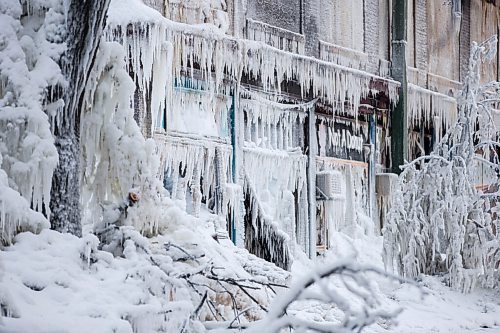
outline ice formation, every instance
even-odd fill
[[[2,45],[0,52],[0,147],[2,183],[3,188],[1,218],[2,229],[6,232],[7,238],[14,235],[16,229],[29,229],[26,225],[31,220],[27,217],[33,217],[33,230],[39,230],[37,226],[47,226],[47,220],[30,209],[50,216],[49,202],[52,175],[58,161],[58,157],[49,125],[47,113],[51,116],[62,107],[63,103],[58,97],[58,91],[66,85],[57,62],[65,47],[62,42],[65,31],[62,29],[65,17],[61,1],[37,1],[21,2],[14,0],[7,0],[0,3],[0,38]],[[18,205],[12,205],[12,199],[22,195]]]
[[[333,107],[334,114],[356,119],[361,99],[379,92],[374,88],[374,80],[394,104],[397,100],[399,83],[344,65],[303,55],[303,36],[299,34],[287,34],[257,21],[249,20],[246,27],[247,40],[225,35],[225,24],[215,24],[203,8],[211,8],[215,14],[226,5],[222,2],[207,3],[198,1],[181,4],[175,1],[168,3],[166,16],[189,24],[170,21],[157,12],[136,0],[127,0],[127,4],[111,2],[105,40],[121,43],[127,52],[126,67],[137,88],[133,104],[139,111],[139,124],[150,119],[153,127],[146,129],[145,136],[154,137],[159,144],[158,152],[161,156],[159,172],[172,197],[177,200],[191,213],[199,216],[201,204],[220,215],[227,214],[237,202],[233,198],[232,185],[245,183],[239,201],[241,205],[243,194],[258,203],[261,224],[277,225],[291,239],[304,246],[308,241],[307,218],[307,204],[305,133],[305,123],[308,111],[319,99]],[[332,149],[350,149],[362,155],[365,137],[345,131],[337,133],[329,130],[328,143]],[[282,82],[295,82],[300,88],[300,96],[295,100],[286,100],[282,94]],[[240,83],[242,79],[259,82],[259,91],[252,91]],[[231,214],[232,223],[241,227],[243,214]],[[235,113],[243,125],[239,128],[231,128],[230,121],[235,119]],[[287,167],[271,170],[288,161],[298,169],[293,170]],[[265,173],[257,172],[261,167],[260,162],[270,166]],[[271,40],[265,37],[272,33],[279,37]],[[354,130],[359,133],[359,125],[356,121]],[[267,248],[272,254],[280,250]],[[232,140],[239,140],[236,149]],[[279,201],[284,207],[275,207]],[[308,102],[312,92],[314,99]]]
[[[128,67],[143,94],[142,100],[146,104],[150,95],[152,100],[171,102],[165,97],[170,94],[174,85],[169,83],[180,82],[184,76],[193,77],[195,69],[199,69],[202,81],[207,82],[207,88],[218,93],[227,89],[226,79],[239,83],[244,72],[252,78],[260,81],[264,90],[281,94],[281,81],[295,81],[300,85],[302,96],[309,92],[311,86],[314,95],[319,95],[338,106],[337,113],[357,115],[360,100],[372,91],[371,81],[380,79],[386,89],[391,101],[396,101],[398,97],[397,89],[399,85],[397,82],[377,77],[362,71],[346,67],[329,62],[281,50],[261,42],[235,38],[224,34],[221,30],[210,24],[188,25],[167,20],[152,9],[140,4],[135,0],[129,0],[131,6],[138,9],[129,15],[130,8],[124,9],[112,3],[106,36],[107,40],[117,40],[133,55],[128,60]],[[165,91],[160,89],[157,96],[151,96],[152,81],[155,75],[152,67],[163,59],[170,59],[171,63],[161,67],[172,72],[158,75],[165,78]],[[162,118],[160,103],[154,103],[151,111],[154,119]],[[344,108],[344,102],[349,106]]]
[[[324,217],[326,222],[329,227],[329,232],[337,231],[341,231],[350,236],[355,238],[359,228],[362,234],[371,234],[373,231],[363,224],[362,218],[365,214],[370,215],[369,208],[367,186],[368,179],[367,168],[366,164],[361,162],[348,162],[337,159],[318,157],[316,165],[317,173],[332,172],[336,172],[341,175],[342,183],[341,195],[336,200],[322,201],[317,202],[319,213]]]
[[[215,94],[205,90],[198,90],[194,87],[191,87],[190,80],[184,80],[180,84],[181,86],[174,89],[171,103],[165,113],[166,118],[157,122],[157,130],[163,128],[169,133],[174,132],[184,133],[199,136],[203,136],[215,138],[229,138],[229,115],[232,105],[232,97],[222,94]]]
[[[408,124],[409,128],[422,127],[435,129],[436,133],[436,140],[442,138],[443,133],[455,123],[458,115],[457,102],[455,98],[410,84],[408,86]]]
[[[7,175],[4,170],[0,169],[0,248],[4,245],[10,245],[13,238],[17,233],[24,231],[30,231],[34,233],[38,233],[45,228],[51,227],[48,221],[42,214],[31,209],[29,202],[16,191],[10,187]],[[0,153],[0,168],[2,163],[2,156]]]
[[[245,117],[244,139],[247,145],[276,150],[283,150],[296,149],[303,146],[304,138],[303,127],[309,109],[314,106],[315,100],[306,103],[298,104],[285,104],[273,101],[264,96],[255,92],[250,91],[243,88],[239,106]]]
[[[165,172],[162,176],[168,179],[171,184],[167,187],[173,199],[180,199],[182,204],[185,200],[186,193],[190,190],[193,196],[194,211],[198,211],[203,197],[208,207],[210,199],[217,195],[223,196],[222,186],[230,181],[231,177],[231,164],[232,148],[228,145],[219,144],[206,140],[201,140],[197,138],[178,137],[172,136],[168,137],[162,136],[157,136],[158,147],[158,151],[161,161],[161,170]],[[222,211],[222,207],[210,207],[210,209]]]
[[[245,175],[245,193],[248,209],[246,223],[251,223],[251,229],[246,228],[247,240],[247,247],[276,263],[280,263],[280,258],[284,258],[284,267],[292,260],[288,257],[295,242],[305,249],[308,241],[307,223],[308,219],[307,204],[307,157],[302,149],[306,141],[304,127],[309,109],[313,107],[316,100],[304,103],[284,104],[282,96],[270,95],[241,87],[239,107],[245,119],[243,131],[243,167]],[[251,238],[256,236],[257,240]]]
[[[156,173],[159,166],[159,160],[155,152],[155,144],[152,139],[145,140],[134,118],[134,113],[131,102],[135,86],[125,69],[125,53],[120,44],[104,42],[100,46],[96,62],[90,76],[84,98],[84,109],[81,116],[82,164],[84,216],[84,222],[94,224],[101,222],[103,214],[100,206],[106,202],[121,203],[131,190],[139,193],[138,205],[129,211],[130,215],[128,221],[144,234],[153,235],[158,233],[161,216],[160,210],[151,208],[161,204],[163,190]]]

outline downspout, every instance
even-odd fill
[[[377,153],[376,130],[376,113],[377,109],[374,108],[372,113],[370,113],[369,118],[369,146],[370,150],[369,159],[369,212],[370,216],[375,222],[377,226],[377,233],[380,234],[380,224],[377,217],[375,200],[376,200],[375,186],[376,178],[376,157]]]
[[[237,139],[236,141],[238,131],[236,129],[236,99],[235,97],[238,92],[236,87],[231,94],[231,98],[232,104],[231,102],[230,118],[231,134],[232,156],[232,163],[231,167],[232,175],[232,182],[236,184],[238,180],[237,179],[237,156],[238,158],[237,149]],[[233,244],[237,245],[236,238],[237,234],[236,225],[235,225],[237,220],[235,216],[231,216],[232,220],[231,222],[232,227],[231,234],[231,239]],[[235,212],[233,213],[239,214],[239,212]]]
[[[316,256],[316,243],[317,239],[316,220],[316,158],[317,152],[316,129],[315,107],[311,106],[308,111],[308,141],[309,145],[308,158],[308,166],[307,170],[308,180],[309,214],[309,242],[308,246],[309,252],[309,258],[314,259]]]
[[[406,61],[407,39],[407,30],[408,0],[394,0],[392,9],[393,13],[392,32],[393,36],[392,47],[392,62],[391,73],[393,78],[401,83],[399,94],[399,101],[392,113],[391,122],[391,131],[392,171],[397,174],[401,173],[400,165],[403,165],[408,158],[408,127],[407,120],[408,98],[407,65]]]

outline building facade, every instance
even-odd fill
[[[136,118],[146,135],[157,141],[162,161],[160,175],[173,199],[178,200],[190,214],[201,216],[208,210],[220,217],[218,231],[257,255],[288,269],[296,245],[312,257],[330,247],[332,231],[376,233],[380,232],[393,177],[385,173],[397,172],[403,161],[428,153],[456,118],[456,98],[467,69],[470,44],[498,33],[500,25],[500,2],[481,0],[444,1],[424,0],[226,0],[144,0],[147,5],[157,10],[165,19],[117,23],[111,36],[141,54],[137,59],[129,59],[131,74],[138,88],[135,98]],[[499,80],[500,60],[497,56],[496,63],[484,64],[485,80]]]

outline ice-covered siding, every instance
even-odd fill
[[[320,0],[320,19],[319,30],[320,38],[324,41],[354,50],[364,52],[364,36],[365,24],[374,24],[374,21],[365,22],[364,17],[364,11],[363,0],[353,0],[349,1],[343,0]]]

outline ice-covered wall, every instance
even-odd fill
[[[285,29],[297,33],[302,33],[301,22],[301,4],[302,0],[247,0],[247,6],[246,17]]]
[[[300,10],[286,19],[297,20],[297,29],[291,29],[286,22],[275,27],[273,13],[262,14],[263,2],[247,3],[245,9],[253,30],[249,36],[252,40],[238,38],[225,34],[226,30],[210,20],[206,23],[197,15],[187,17],[171,15],[175,19],[189,24],[171,21],[136,0],[126,0],[127,4],[112,2],[105,38],[120,42],[131,55],[124,60],[137,88],[134,104],[142,107],[156,125],[155,137],[161,157],[160,174],[172,197],[182,203],[190,213],[198,216],[202,204],[222,216],[231,215],[231,222],[241,229],[241,204],[244,196],[247,201],[247,216],[253,228],[237,232],[256,235],[265,243],[251,248],[272,260],[288,261],[293,241],[305,248],[310,240],[308,227],[307,140],[307,112],[320,99],[332,107],[332,113],[353,119],[353,132],[360,132],[356,121],[361,100],[382,91],[394,103],[397,99],[398,83],[363,71],[361,66],[343,66],[344,62],[325,61],[310,56],[312,48],[319,52],[318,23],[320,6],[313,2],[303,2],[304,20],[300,26]],[[365,137],[354,135],[328,140],[331,147],[347,148],[362,155]],[[197,11],[201,2],[171,3],[173,9],[194,5],[188,10]],[[291,99],[283,82],[293,82],[296,94]],[[363,29],[357,25],[361,45],[350,46],[364,50]],[[370,49],[373,54],[379,52],[376,44]],[[291,10],[289,4],[276,10]],[[231,128],[231,119],[241,130]],[[351,25],[359,24],[357,20],[349,21]],[[355,12],[361,17],[362,7]],[[263,237],[263,229],[269,238]]]

